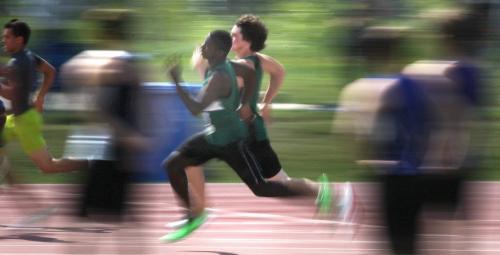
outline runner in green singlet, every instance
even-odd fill
[[[181,240],[200,227],[207,217],[204,204],[200,194],[198,185],[203,185],[203,182],[192,182],[186,173],[190,167],[198,167],[215,157],[224,161],[232,168],[255,195],[268,197],[285,196],[295,196],[300,195],[282,183],[265,180],[261,173],[260,166],[247,146],[248,130],[246,123],[249,119],[240,120],[240,112],[251,112],[248,102],[255,85],[255,75],[252,69],[244,65],[227,61],[227,55],[231,47],[231,35],[225,31],[217,30],[210,33],[201,48],[203,58],[208,60],[209,67],[205,74],[204,86],[195,99],[181,85],[180,70],[177,64],[168,71],[182,101],[193,115],[205,113],[208,125],[204,131],[192,137],[185,142],[165,160],[163,165],[167,171],[171,186],[181,202],[182,206],[186,208],[188,221],[179,229],[160,238],[161,241],[169,242]],[[236,73],[242,77],[247,87],[241,96],[237,84]],[[253,117],[249,115],[242,114],[248,117]],[[240,110],[240,101],[242,105]]]

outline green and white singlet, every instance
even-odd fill
[[[255,115],[255,118],[253,122],[253,126],[255,134],[255,139],[258,141],[268,140],[267,132],[265,126],[264,119],[260,116],[258,106],[257,106],[259,99],[259,95],[263,76],[263,72],[260,60],[257,55],[250,55],[243,58],[244,59],[252,61],[254,64],[255,73],[256,77],[256,81],[257,83],[253,94],[250,102],[250,106],[252,110]]]
[[[228,97],[220,99],[209,106],[205,109],[205,116],[208,116],[207,126],[204,132],[207,140],[210,144],[218,145],[222,146],[246,138],[248,133],[246,125],[240,118],[239,113],[237,110],[240,104],[240,94],[238,89],[236,75],[234,69],[229,61],[227,60],[222,63],[208,70],[205,75],[203,86],[206,86],[213,75],[217,72],[223,72],[229,75],[231,82],[231,91]]]

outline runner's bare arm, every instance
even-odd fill
[[[270,80],[264,97],[262,101],[263,104],[261,110],[261,114],[265,120],[270,120],[270,114],[272,101],[278,93],[283,83],[286,73],[284,68],[282,64],[275,59],[262,53],[257,53],[260,60],[263,71],[269,74]]]
[[[196,98],[192,97],[180,84],[181,80],[180,67],[178,64],[169,69],[169,74],[176,87],[176,90],[180,97],[188,109],[193,115],[197,115],[201,113],[204,109],[212,103],[221,98],[228,96],[230,92],[230,81],[228,76],[220,72],[216,72],[208,82],[208,84],[201,90]]]

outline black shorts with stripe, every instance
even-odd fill
[[[270,141],[267,139],[260,141],[253,141],[249,142],[249,146],[251,151],[254,155],[261,167],[263,177],[267,179],[275,176],[282,168],[279,159],[277,155],[271,146]]]
[[[241,140],[222,146],[211,144],[206,140],[203,133],[200,133],[193,136],[183,143],[177,151],[178,151],[181,157],[188,161],[188,165],[195,166],[201,165],[212,159],[219,159],[227,163],[247,185],[253,185],[265,182],[260,165],[251,151],[250,151],[246,140]]]

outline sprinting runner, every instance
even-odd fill
[[[255,117],[250,125],[251,135],[250,149],[255,155],[262,167],[262,174],[268,180],[287,182],[298,190],[302,190],[302,195],[316,197],[319,204],[319,211],[325,213],[330,210],[330,204],[321,200],[330,199],[330,196],[324,197],[318,195],[327,193],[320,193],[320,188],[325,188],[325,185],[319,185],[307,179],[290,178],[282,167],[279,159],[276,153],[271,146],[269,138],[265,126],[265,122],[270,120],[272,101],[278,93],[283,83],[285,75],[284,67],[275,59],[260,52],[264,48],[268,32],[266,26],[258,16],[247,14],[240,17],[232,28],[231,33],[233,45],[231,50],[236,54],[236,62],[242,63],[250,67],[255,70],[257,79],[257,86],[251,98],[250,105]],[[340,193],[335,199],[339,217],[345,220],[348,218],[352,208],[352,186],[348,183],[343,185],[343,189],[338,189]],[[265,95],[262,100],[262,108],[258,109],[259,94],[264,72],[269,75],[269,80]],[[324,174],[319,178],[320,183],[324,184],[328,182],[328,178]]]
[[[210,33],[201,48],[202,57],[208,60],[209,68],[206,73],[203,88],[195,99],[180,85],[181,80],[179,66],[175,65],[169,72],[181,99],[192,114],[197,115],[206,111],[209,122],[205,131],[190,138],[175,151],[170,154],[164,163],[172,187],[186,209],[188,221],[177,230],[160,238],[161,241],[170,242],[183,239],[203,224],[207,217],[205,206],[198,197],[205,195],[199,193],[201,182],[192,182],[185,173],[190,167],[198,167],[211,159],[216,158],[223,160],[232,168],[256,196],[273,197],[288,197],[302,195],[297,191],[292,189],[282,182],[268,181],[262,176],[260,167],[247,145],[248,130],[246,125],[240,118],[240,112],[244,112],[244,120],[248,121],[252,117],[249,104],[249,100],[255,85],[254,70],[242,64],[232,63],[226,58],[231,46],[231,35],[225,31],[217,30]],[[248,87],[241,96],[237,83],[236,74],[243,78]],[[243,104],[239,112],[240,101]]]
[[[85,160],[54,159],[48,150],[42,134],[42,117],[40,113],[43,109],[44,98],[53,82],[55,70],[49,63],[34,54],[26,47],[30,37],[31,30],[27,23],[14,19],[4,25],[3,34],[4,51],[12,57],[6,67],[2,68],[2,75],[7,79],[7,83],[0,86],[0,95],[11,101],[12,106],[11,113],[7,117],[2,136],[5,142],[18,138],[23,149],[28,156],[43,173],[52,173],[65,172],[84,169],[89,163]],[[44,74],[44,80],[41,87],[37,93],[33,102],[30,99],[30,91],[36,82],[36,70],[41,70]]]
[[[232,46],[231,50],[235,52],[237,58],[233,62],[241,63],[255,70],[257,82],[257,86],[251,96],[250,105],[254,118],[248,123],[250,132],[249,147],[262,169],[261,173],[266,180],[279,181],[284,183],[293,190],[297,191],[300,195],[315,198],[319,213],[325,215],[331,211],[331,203],[332,197],[328,183],[328,177],[324,174],[319,177],[319,184],[307,179],[290,178],[284,170],[277,155],[271,146],[264,122],[270,119],[271,105],[273,100],[283,83],[285,75],[284,67],[275,59],[260,52],[265,46],[268,31],[264,24],[257,16],[248,14],[240,17],[236,22],[231,31],[232,41]],[[353,206],[353,194],[351,185],[347,183],[341,187],[336,187],[338,191],[334,198],[338,217],[343,220],[350,219]],[[262,107],[259,111],[258,104],[259,94],[264,72],[268,74],[270,78],[266,93],[263,99]],[[197,57],[196,51],[193,58],[193,63],[200,74],[204,73],[207,65]],[[244,89],[244,84],[239,82],[240,87]]]
[[[6,185],[15,184],[16,180],[12,174],[4,146],[13,139],[18,139],[24,151],[28,156],[43,173],[52,173],[65,172],[84,169],[87,165],[87,161],[83,160],[54,159],[47,148],[42,133],[42,114],[44,107],[44,99],[54,80],[56,71],[52,65],[26,48],[29,41],[31,30],[27,23],[14,19],[4,25],[2,41],[4,50],[11,58],[7,65],[0,68],[0,76],[5,77],[5,83],[0,85],[0,96],[10,100],[11,108],[8,113],[2,105],[2,135],[0,147],[0,169],[2,180]],[[40,221],[46,218],[56,211],[56,207],[37,208],[36,202],[38,198],[34,195],[24,196],[23,200],[31,200],[29,207],[37,210],[11,226],[24,227]],[[31,100],[30,93],[37,81],[37,72],[43,73],[43,77],[40,87],[34,94],[33,100]],[[17,188],[10,191],[15,192]]]

